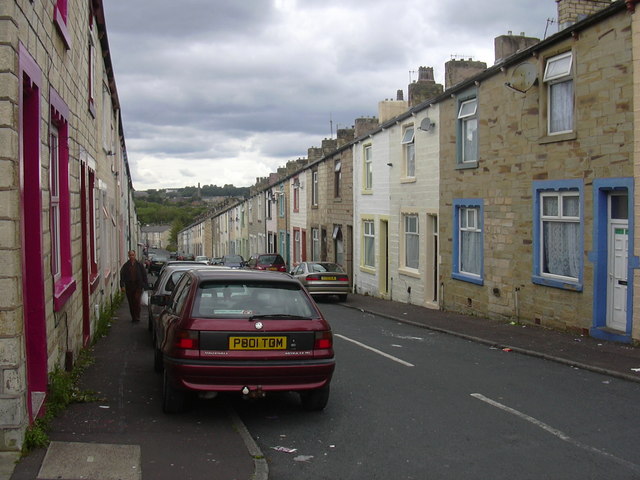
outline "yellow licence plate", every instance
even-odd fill
[[[229,337],[229,350],[282,350],[287,348],[287,337],[283,336],[271,336],[269,337]]]
[[[323,276],[322,275],[321,280],[326,281],[335,281],[336,279],[336,277],[334,276]]]

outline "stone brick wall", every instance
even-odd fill
[[[447,309],[466,313],[568,328],[582,331],[592,326],[594,277],[593,264],[588,258],[593,246],[593,180],[600,178],[627,178],[633,176],[633,89],[631,69],[631,37],[629,14],[619,13],[594,28],[582,31],[578,38],[568,38],[525,60],[536,67],[539,81],[524,94],[507,89],[504,85],[515,65],[482,81],[477,88],[479,125],[478,130],[480,159],[477,168],[456,169],[456,98],[441,102],[440,158],[441,186],[440,214],[441,276],[444,286],[443,306]],[[578,179],[583,182],[584,221],[583,288],[580,292],[533,284],[533,181]],[[452,279],[453,201],[462,198],[478,198],[484,200],[484,285]],[[542,78],[545,58],[569,49],[574,52],[575,134],[554,138],[546,136],[546,90]]]

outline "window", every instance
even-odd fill
[[[88,107],[90,111],[94,118],[96,114],[95,97],[96,57],[95,46],[93,41],[92,36],[89,37],[88,68],[88,86],[87,84],[88,92],[88,100],[89,104]]]
[[[51,270],[54,281],[54,310],[59,310],[68,299],[75,289],[75,282],[73,278],[71,246],[71,219],[69,177],[69,154],[68,127],[69,109],[57,92],[51,88],[50,92],[50,129],[49,133],[50,147],[49,156],[50,160],[49,171],[50,201],[51,260]]]
[[[299,211],[300,203],[300,183],[298,177],[295,177],[293,183],[293,209],[294,213]]]
[[[414,126],[405,128],[401,144],[403,145],[404,163],[405,169],[404,173],[406,177],[415,177],[415,147],[414,140],[415,136],[414,132]]]
[[[409,268],[418,269],[419,267],[419,219],[417,214],[411,214],[407,215],[404,215],[404,226],[405,248],[405,266]]]
[[[478,135],[477,102],[477,98],[470,98],[459,103],[458,118],[458,131],[459,135],[458,152],[459,163],[465,165],[472,164],[476,164],[478,160]]]
[[[364,190],[372,190],[372,178],[373,174],[372,159],[372,149],[371,145],[369,145],[364,147],[364,175],[363,186]]]
[[[296,264],[300,262],[302,257],[301,254],[302,247],[301,232],[299,229],[294,229],[294,263]]]
[[[60,279],[61,272],[60,263],[61,265],[60,252],[60,205],[59,182],[59,138],[58,129],[52,124],[50,131],[50,191],[51,201],[50,212],[52,253],[51,251],[51,265],[55,283]]]
[[[318,206],[318,171],[313,169],[312,174],[312,205],[314,206]]]
[[[572,67],[572,53],[568,52],[548,59],[546,65],[543,80],[547,85],[547,130],[549,135],[571,132],[573,129],[573,109],[574,105],[573,92],[573,80],[571,75]]]
[[[312,260],[315,261],[319,261],[321,260],[320,255],[321,250],[320,249],[320,242],[319,229],[313,227],[312,232]]]
[[[534,246],[534,283],[572,289],[581,288],[583,247],[582,242],[583,235],[582,231],[581,180],[564,181],[534,182],[535,205]]]
[[[334,198],[341,198],[341,182],[342,178],[341,165],[341,160],[336,160],[334,166]]]
[[[457,279],[483,285],[483,200],[471,199],[454,200],[454,222],[455,228],[453,242],[453,263],[452,276]]]
[[[373,220],[365,220],[363,223],[363,249],[362,262],[364,266],[374,268],[375,266],[375,235],[374,224]]]
[[[278,214],[281,219],[285,216],[285,203],[286,199],[283,185],[282,187],[281,185],[280,190],[277,194],[278,208]]]

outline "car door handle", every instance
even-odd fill
[[[618,280],[618,284],[620,285],[627,286],[628,284],[627,280]]]

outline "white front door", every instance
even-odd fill
[[[627,203],[627,195],[611,195],[610,200],[608,238],[609,253],[608,258],[607,314],[607,327],[624,332],[627,328],[627,284],[629,231],[627,218],[615,218],[625,216],[624,212],[617,211],[615,205],[619,202]]]

